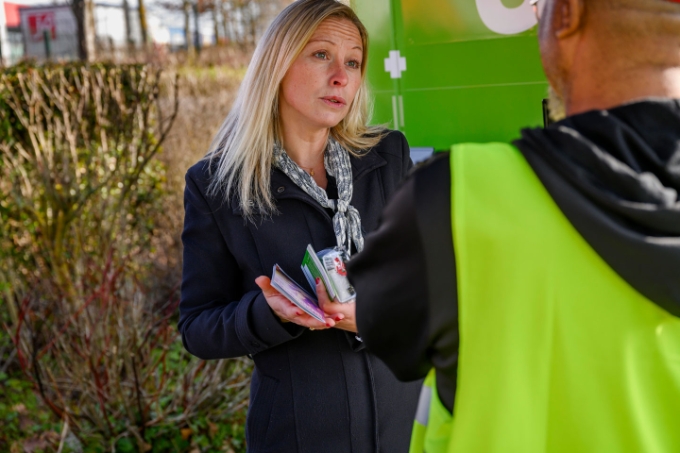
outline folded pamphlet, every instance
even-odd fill
[[[333,248],[325,249],[317,253],[310,243],[307,249],[301,265],[303,272],[312,288],[316,287],[315,282],[318,277],[324,284],[331,300],[335,300],[341,303],[345,303],[355,299],[356,295],[355,291],[348,279],[342,252]]]
[[[281,293],[285,297],[302,310],[314,318],[324,323],[326,322],[324,312],[318,306],[316,299],[309,294],[298,284],[287,275],[278,265],[274,265],[271,281],[271,285]]]

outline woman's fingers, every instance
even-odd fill
[[[354,319],[355,317],[355,304],[351,302],[341,304],[331,301],[329,298],[324,285],[317,278],[316,285],[316,289],[319,305],[326,315],[327,316],[334,320],[334,326],[344,330],[355,332],[357,331]]]
[[[256,277],[255,282],[262,291],[265,297],[272,297],[276,295],[281,295],[271,284],[271,279],[265,276],[261,276],[257,278]]]
[[[316,290],[319,306],[325,313],[328,317],[336,322],[343,320],[345,318],[345,314],[341,312],[342,308],[339,304],[332,302],[329,297],[326,289],[324,284],[317,277],[316,282]]]
[[[293,304],[287,301],[283,301],[285,302],[280,304],[280,309],[285,318],[291,321],[295,322],[295,319],[305,314],[297,307]]]
[[[298,316],[304,313],[297,307],[280,294],[271,284],[270,278],[265,276],[261,276],[255,279],[255,282],[261,290],[268,304],[278,317],[285,321],[293,321]]]
[[[335,325],[335,321],[330,318],[326,318],[325,322],[322,322],[311,316],[305,313],[301,315],[296,317],[291,321],[297,324],[305,327],[312,328],[317,330],[321,330],[333,327]]]
[[[328,293],[324,284],[322,283],[320,278],[316,278],[315,281],[316,286],[315,287],[318,302],[320,307],[321,306],[331,302]]]
[[[262,291],[269,306],[280,319],[300,325],[304,327],[316,329],[320,330],[332,327],[336,324],[333,318],[327,318],[325,322],[319,321],[306,313],[283,296],[272,286],[270,278],[265,276],[260,276],[255,281]]]

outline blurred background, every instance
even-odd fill
[[[257,41],[271,20],[291,0],[74,0],[70,2],[0,2],[0,49],[3,65],[0,75],[0,452],[245,452],[244,427],[251,363],[249,358],[203,362],[184,352],[176,327],[181,271],[184,171],[203,156],[228,111]]]
[[[4,65],[11,65],[28,58],[40,61],[51,59],[76,59],[95,61],[104,59],[117,62],[126,62],[131,58],[150,57],[152,52],[155,60],[162,60],[169,54],[182,50],[199,52],[203,49],[223,45],[235,45],[242,49],[253,46],[270,21],[290,0],[121,0],[105,1],[83,0],[57,0],[53,2],[42,0],[18,0],[14,2],[0,2],[3,6],[0,10],[0,49]]]

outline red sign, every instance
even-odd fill
[[[43,40],[45,31],[49,32],[52,40],[56,39],[56,35],[55,16],[54,12],[45,12],[30,15],[28,16],[29,32],[31,41],[38,42]]]

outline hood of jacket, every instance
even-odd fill
[[[570,117],[545,129],[526,129],[515,143],[559,207],[576,229],[609,266],[645,297],[674,315],[680,317],[680,100],[660,99],[635,102],[607,110],[592,111]]]

